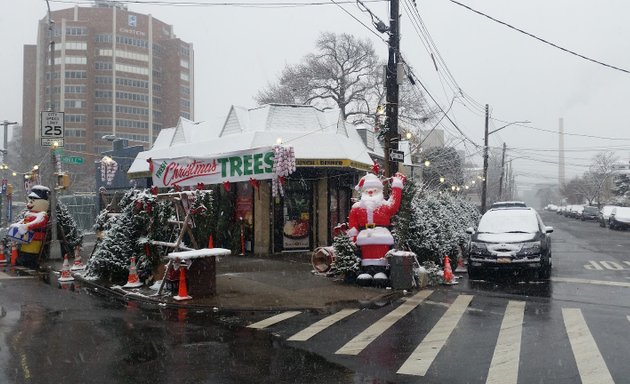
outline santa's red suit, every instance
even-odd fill
[[[362,178],[357,187],[361,189],[361,200],[354,204],[349,215],[349,229],[347,233],[354,240],[356,245],[360,247],[361,253],[361,266],[380,266],[385,267],[388,263],[385,255],[394,243],[394,239],[387,227],[391,225],[391,217],[397,213],[401,200],[404,177],[398,174],[392,179],[391,191],[389,199],[385,201],[382,194],[383,185],[376,175],[368,174]]]

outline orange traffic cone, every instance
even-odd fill
[[[67,255],[68,254],[64,255],[64,259],[62,267],[61,274],[60,278],[57,280],[60,282],[71,281],[75,280],[71,274]]]
[[[4,242],[1,242],[0,240],[0,264],[4,265],[5,263],[6,265],[7,261],[5,257],[5,247]]]
[[[208,247],[206,247],[210,249],[214,248],[213,242],[213,238],[212,234],[210,234],[208,243]]]
[[[129,270],[128,281],[123,287],[124,288],[136,288],[142,286],[143,284],[139,279],[137,272],[135,260],[134,256],[131,257],[131,258]]]
[[[192,299],[192,297],[188,295],[186,280],[186,265],[182,262],[180,265],[179,269],[180,275],[179,280],[178,295],[174,296],[173,299],[179,301],[188,300]]]
[[[452,284],[453,282],[453,273],[451,268],[450,261],[447,255],[445,255],[444,260],[444,267],[443,278],[445,283],[448,284]]]
[[[18,255],[17,246],[15,242],[12,242],[11,255],[11,266],[15,266]]]
[[[81,270],[85,269],[85,265],[82,262],[82,260],[80,252],[80,246],[76,246],[74,252],[74,262],[72,268],[71,266],[71,270]]]

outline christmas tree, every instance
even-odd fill
[[[69,212],[66,206],[62,202],[57,202],[56,208],[58,227],[59,234],[64,236],[61,237],[63,249],[63,254],[73,255],[75,247],[81,247],[83,243],[83,233],[79,230],[76,222]]]
[[[354,245],[350,239],[346,234],[340,234],[333,239],[333,246],[335,257],[334,267],[336,272],[344,275],[355,274],[359,271],[360,259],[355,253],[355,249]]]

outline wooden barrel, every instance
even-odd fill
[[[311,262],[313,267],[317,272],[321,273],[325,273],[329,271],[332,267],[335,261],[334,248],[331,246],[327,247],[319,247],[314,250],[311,258]]]

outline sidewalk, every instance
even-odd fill
[[[190,293],[193,299],[181,302],[173,300],[171,295],[156,296],[157,291],[145,286],[135,289],[123,289],[119,286],[91,281],[83,279],[78,271],[73,271],[73,275],[80,284],[91,287],[126,300],[130,300],[163,306],[171,306],[191,308],[199,307],[222,311],[239,310],[291,310],[304,309],[322,310],[331,307],[382,305],[403,295],[403,291],[346,284],[339,278],[316,275],[310,263],[310,256],[294,254],[277,256],[255,257],[233,255],[224,257],[216,262],[216,295],[209,297],[194,297],[194,293]],[[63,260],[53,260],[44,263],[54,271],[61,271]],[[87,242],[82,253],[83,263],[87,261],[94,245]]]

